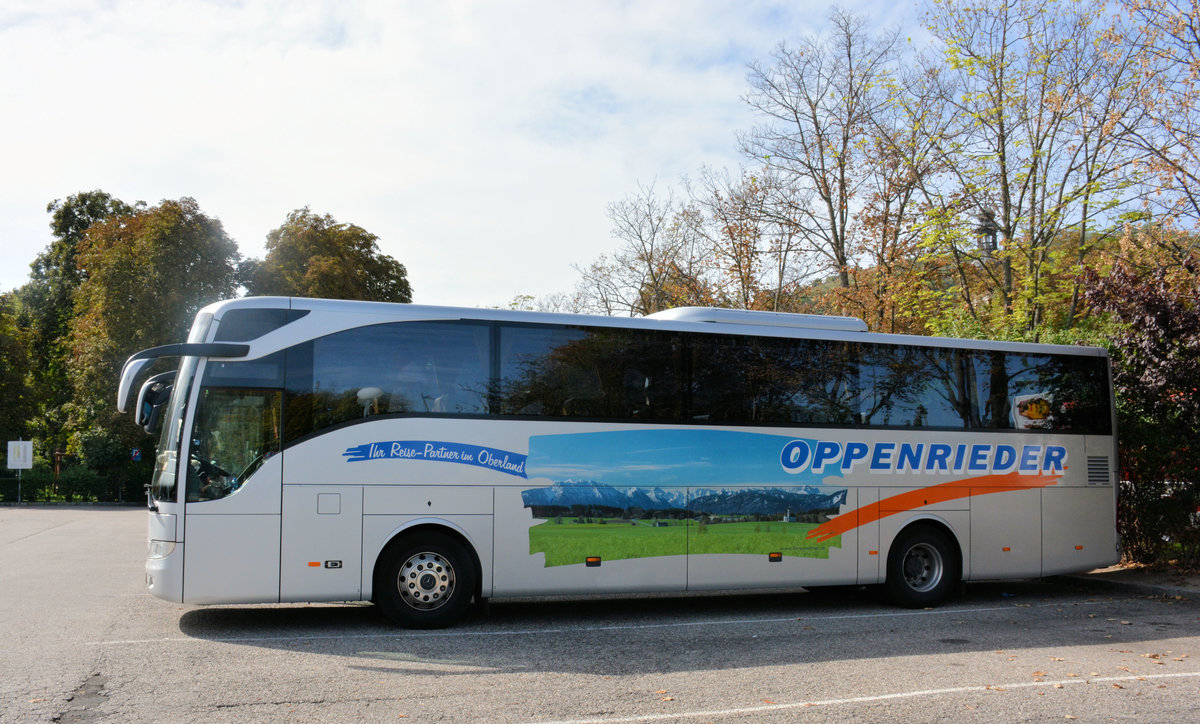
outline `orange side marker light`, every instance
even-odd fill
[[[320,567],[321,563],[317,561],[311,561],[307,563],[308,567]]]

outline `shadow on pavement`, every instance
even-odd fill
[[[351,667],[418,675],[447,675],[496,671],[537,671],[621,675],[739,668],[840,660],[1097,644],[1124,645],[1167,638],[1200,635],[1200,618],[1190,616],[1169,621],[1161,606],[1193,603],[1098,592],[1070,578],[967,584],[959,597],[937,609],[907,610],[888,606],[870,591],[840,589],[724,595],[559,598],[494,602],[486,613],[478,607],[455,628],[430,631],[398,630],[368,604],[323,604],[201,608],[189,611],[180,618],[180,629],[188,637],[227,644],[349,657]]]

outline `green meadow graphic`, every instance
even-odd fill
[[[830,547],[840,547],[840,536],[818,543],[805,539],[806,534],[817,524],[785,523],[739,523],[705,524],[692,521],[677,521],[658,527],[624,521],[591,522],[546,521],[529,529],[530,554],[544,553],[546,567],[581,564],[590,556],[600,556],[604,561],[678,555],[733,554],[767,555],[776,551],[786,556],[827,559]]]
[[[818,543],[805,537],[810,531],[837,514],[846,501],[847,489],[821,485],[817,478],[787,474],[779,463],[780,449],[793,438],[749,433],[705,430],[654,430],[531,437],[528,468],[530,477],[558,478],[552,485],[521,491],[524,504],[539,522],[529,529],[530,554],[544,553],[546,567],[582,564],[588,556],[611,560],[683,555],[728,554],[763,555],[777,552],[786,557],[828,559],[830,547],[841,547],[840,535]]]

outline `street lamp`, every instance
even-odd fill
[[[995,213],[989,209],[983,209],[976,217],[977,225],[973,230],[978,236],[978,246],[983,255],[989,256],[997,250],[997,236],[999,227],[995,219]]]

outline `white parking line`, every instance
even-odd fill
[[[969,693],[984,693],[990,691],[1036,688],[1051,688],[1090,683],[1114,683],[1184,678],[1200,678],[1200,672],[1136,676],[1100,677],[1083,680],[1075,678],[1056,681],[1026,682],[919,690],[870,696],[798,702],[787,704],[774,704],[740,708],[640,715],[618,717],[563,720],[530,720],[538,724],[619,724],[637,722],[667,721],[700,718],[717,718],[829,706],[879,702],[902,699]]]
[[[715,619],[642,624],[628,624],[504,630],[473,630],[451,629],[436,631],[407,631],[341,634],[233,637],[204,637],[192,636],[86,642],[90,646],[133,645],[151,643],[238,643],[395,638],[399,639],[519,636],[557,634],[648,630],[655,629],[734,625],[773,624],[779,623],[898,618],[926,616],[947,616],[1027,609],[1026,606],[997,606],[991,607],[922,610],[918,611],[888,611],[860,614],[840,614],[741,619]],[[1033,608],[1062,607],[1061,603],[1036,604]]]

